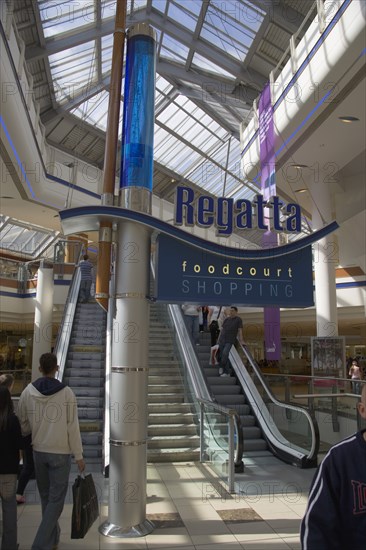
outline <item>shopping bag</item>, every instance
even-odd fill
[[[73,499],[72,519],[71,528],[71,538],[76,539],[83,538],[99,515],[99,508],[97,495],[92,474],[89,474],[84,477],[79,475],[76,479],[72,487]]]

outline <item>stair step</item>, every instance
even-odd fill
[[[215,396],[222,395],[242,395],[241,393],[242,389],[240,385],[234,383],[230,384],[226,384],[222,386],[216,385],[214,385],[210,387],[212,392]]]
[[[188,448],[182,449],[152,449],[148,450],[147,457],[148,462],[154,463],[163,462],[188,462],[199,461],[200,457],[199,449],[195,450]]]
[[[82,420],[103,420],[104,416],[104,408],[96,409],[97,408],[82,407],[78,407],[78,412],[79,422]]]
[[[149,395],[152,394],[160,394],[171,393],[184,395],[184,391],[182,387],[180,386],[176,386],[169,384],[148,384],[148,391]]]
[[[162,425],[164,424],[156,425],[148,425],[148,436],[161,436],[165,435],[174,438],[179,435],[197,435],[198,431],[198,427],[194,424],[182,424],[170,424]]]
[[[79,423],[80,431],[83,432],[102,432],[103,430],[103,423],[102,421],[92,420],[85,420],[87,419],[80,420],[79,418]]]
[[[72,344],[71,347],[70,351],[73,353],[77,352],[78,353],[87,353],[98,352],[102,353],[104,349],[104,347],[100,345],[80,345]]]
[[[104,395],[104,387],[96,387],[94,388],[90,387],[86,388],[80,387],[74,387],[73,390],[79,402],[79,397],[90,397],[88,398],[103,397]]]
[[[181,448],[185,450],[187,447],[191,448],[195,448],[199,447],[200,441],[199,435],[178,435],[173,438],[170,436],[157,436],[149,437],[147,445],[148,451],[151,449],[177,449]]]
[[[162,400],[162,398],[161,394],[150,394],[148,398],[149,405],[150,404],[156,403],[160,404],[163,402],[168,403],[172,403],[179,404],[184,402],[184,395],[172,394],[165,394],[164,396],[164,400]]]
[[[178,413],[178,412],[185,413],[195,411],[194,405],[189,403],[148,403],[148,409],[149,413]]]
[[[190,412],[188,413],[174,413],[170,412],[165,414],[163,413],[149,413],[148,420],[148,425],[163,424],[192,424],[194,420],[195,415]]]
[[[69,377],[65,377],[65,383],[71,387],[73,389],[77,387],[99,387],[104,384],[103,383],[103,379],[99,378],[92,378],[87,376],[81,377],[75,377],[71,376]]]
[[[91,369],[93,368],[88,369],[87,367],[83,368],[78,368],[75,367],[71,368],[66,368],[65,371],[65,376],[70,378],[71,377],[84,377],[99,378],[103,380],[105,375],[104,373],[104,369]]]
[[[103,434],[100,432],[81,432],[81,437],[83,445],[102,445],[103,439]]]

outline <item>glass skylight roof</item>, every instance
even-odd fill
[[[238,140],[239,122],[246,118],[249,108],[231,93],[237,84],[238,73],[266,14],[247,0],[211,0],[207,3],[200,0],[128,0],[127,14],[136,14],[136,20],[146,21],[156,30],[157,39],[156,112],[154,146],[154,159],[161,165],[176,173],[178,179],[190,181],[211,194],[251,199],[258,189],[255,185],[244,181],[240,167],[240,145]],[[109,96],[108,87],[112,58],[113,36],[108,27],[108,32],[103,32],[103,24],[115,16],[116,0],[74,0],[55,3],[54,0],[38,0],[46,39],[70,41],[70,47],[49,56],[50,68],[56,91],[56,100],[67,110],[68,102],[87,87],[96,86],[96,94],[70,109],[71,113],[95,127],[106,131]],[[90,40],[79,44],[78,33],[90,30]],[[120,134],[122,127],[123,97],[121,97]],[[236,137],[230,128],[238,128]],[[227,93],[228,102],[223,101]]]
[[[181,67],[183,76],[188,68],[187,63],[203,72],[197,84],[188,81],[183,84],[186,92],[192,91],[192,100],[180,94],[173,84],[157,74],[156,85],[156,129],[154,154],[157,161],[182,176],[191,174],[194,182],[205,189],[222,191],[222,187],[212,179],[198,177],[198,166],[207,163],[207,157],[214,152],[219,158],[214,160],[215,169],[224,171],[227,163],[227,143],[231,134],[218,121],[202,109],[202,80],[209,83],[209,74],[235,82],[236,76],[215,63],[215,53],[209,58],[196,50],[195,45],[201,40],[205,51],[209,45],[238,61],[243,61],[263,17],[264,13],[245,1],[235,0],[220,1],[212,0],[208,5],[199,0],[153,0],[150,8],[164,18],[168,17],[175,27],[154,27],[157,32],[157,48],[160,56]],[[67,103],[86,87],[100,82],[102,77],[107,84],[111,67],[113,40],[112,34],[97,33],[95,38],[79,45],[76,34],[83,30],[92,29],[115,16],[116,0],[102,0],[98,3],[93,0],[69,0],[56,3],[52,0],[39,0],[41,17],[46,38],[61,39],[71,39],[75,45],[49,56],[50,68],[56,91],[56,101],[67,108]],[[71,109],[71,113],[94,126],[106,131],[109,92],[105,89]],[[235,108],[228,113],[209,93],[205,99],[212,103],[212,111],[235,122]],[[146,0],[134,0],[127,3],[127,13],[136,13],[147,6]],[[228,177],[227,189],[237,185],[237,175],[231,184]],[[238,124],[242,113],[237,110]],[[231,147],[234,151],[234,141],[239,146],[235,138]],[[220,181],[223,177],[215,175]],[[181,32],[184,40],[180,40]]]
[[[15,219],[0,215],[0,248],[16,255],[26,256],[30,259],[38,258],[50,245],[56,239],[59,232],[51,232],[44,228],[30,224],[26,224]]]
[[[81,2],[78,0],[59,0],[56,2],[53,0],[38,0],[41,18],[43,25],[43,31],[46,38],[71,31],[75,29],[80,29],[95,22],[95,9],[94,0],[84,0]]]

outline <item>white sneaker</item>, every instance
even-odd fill
[[[224,372],[223,368],[219,368],[219,375],[221,376]]]
[[[219,376],[221,377],[230,377],[230,374],[226,373],[224,373]]]

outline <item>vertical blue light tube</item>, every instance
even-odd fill
[[[121,166],[120,181],[120,191],[127,187],[144,188],[152,193],[153,179],[153,150],[155,95],[155,33],[148,25],[140,24],[129,29],[127,36],[126,71],[125,78],[123,127],[122,134]]]

